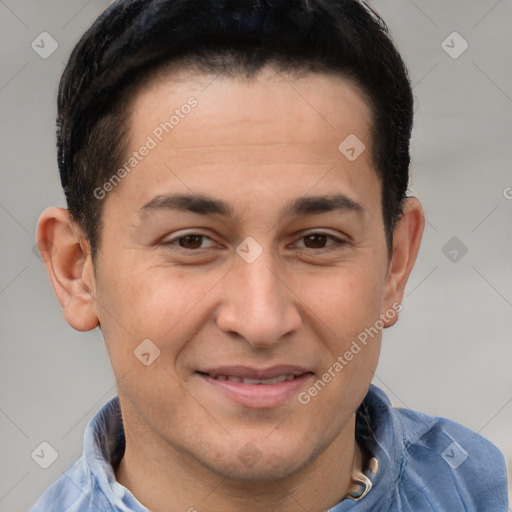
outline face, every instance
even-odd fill
[[[117,379],[127,436],[143,435],[153,449],[171,450],[220,475],[236,474],[245,479],[289,476],[320,455],[335,440],[353,433],[354,412],[366,393],[378,360],[383,315],[388,314],[397,298],[390,290],[388,272],[390,267],[381,212],[381,188],[370,154],[370,110],[356,88],[346,80],[314,73],[294,78],[265,69],[252,79],[185,75],[158,79],[135,98],[132,111],[130,148],[138,152],[137,163],[105,197],[101,241],[95,268],[95,308]],[[362,343],[361,334],[371,326],[379,332]],[[356,152],[337,148],[351,134],[352,145]],[[175,113],[171,128],[164,124]]]

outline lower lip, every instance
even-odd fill
[[[258,408],[273,408],[283,404],[292,398],[296,398],[300,391],[314,376],[310,372],[299,376],[290,381],[286,381],[273,384],[245,384],[241,382],[235,382],[227,380],[219,380],[203,374],[198,374],[201,378],[215,389],[222,393],[234,402],[245,407]]]

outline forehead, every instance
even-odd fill
[[[154,80],[150,80],[134,99],[131,110],[132,136],[142,135],[149,132],[170,118],[174,110],[179,110],[192,95],[197,101],[197,106],[188,120],[175,127],[166,142],[176,148],[224,146],[264,144],[268,145],[289,144],[325,145],[326,139],[340,142],[351,133],[356,134],[369,145],[368,134],[371,121],[371,109],[359,89],[352,81],[336,75],[321,73],[290,73],[276,71],[272,66],[266,66],[250,77],[235,74],[225,75],[202,74],[188,69],[172,70],[166,74],[160,73]],[[183,129],[192,123],[194,131]],[[201,138],[197,138],[197,131],[201,129]]]
[[[258,190],[283,196],[294,189],[300,196],[318,184],[323,190],[336,192],[341,180],[349,189],[353,184],[362,193],[365,187],[374,186],[378,179],[372,164],[370,135],[371,111],[363,95],[351,81],[337,76],[318,73],[309,73],[294,76],[266,67],[251,77],[201,74],[183,71],[160,75],[144,87],[132,101],[129,120],[129,152],[142,147],[151,139],[153,148],[137,166],[138,170],[129,174],[130,194],[142,204],[167,188],[181,188],[183,192],[209,193],[213,190],[222,192],[239,191],[238,197],[256,197]],[[351,158],[355,150],[357,159]]]

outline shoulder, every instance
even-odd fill
[[[50,510],[53,512],[96,512],[99,510],[106,512],[113,512],[114,510],[97,485],[89,477],[83,470],[83,458],[81,458],[72,465],[72,467],[50,485],[33,506],[29,512],[47,512]]]
[[[458,510],[507,511],[507,484],[506,467],[503,455],[493,444],[481,436],[462,426],[445,418],[429,416],[418,412],[402,409],[395,409],[395,413],[403,427],[404,456],[400,479],[410,493],[415,491],[418,495],[416,499],[429,501],[435,510]]]
[[[366,498],[360,502],[362,510],[385,512],[507,512],[507,478],[505,461],[499,450],[485,438],[454,422],[444,418],[431,416],[407,409],[394,408],[383,390],[372,385],[356,416],[357,439],[379,460],[379,469],[374,479],[375,490],[370,492]]]

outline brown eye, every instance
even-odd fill
[[[219,245],[207,235],[195,232],[182,233],[176,233],[175,237],[171,239],[163,239],[161,242],[162,247],[169,249],[183,248],[187,251],[194,251],[199,253],[199,250],[216,248]]]
[[[312,232],[303,236],[296,242],[296,246],[300,249],[310,249],[314,252],[322,253],[329,251],[341,250],[347,243],[346,241],[330,234],[318,231],[319,232]]]
[[[187,249],[197,249],[201,247],[202,243],[204,237],[201,235],[195,235],[191,234],[193,235],[188,235],[181,237],[178,239],[179,243],[180,246]]]
[[[327,238],[333,238],[323,234],[311,234],[303,237],[305,247],[310,248],[322,248],[326,247]]]

